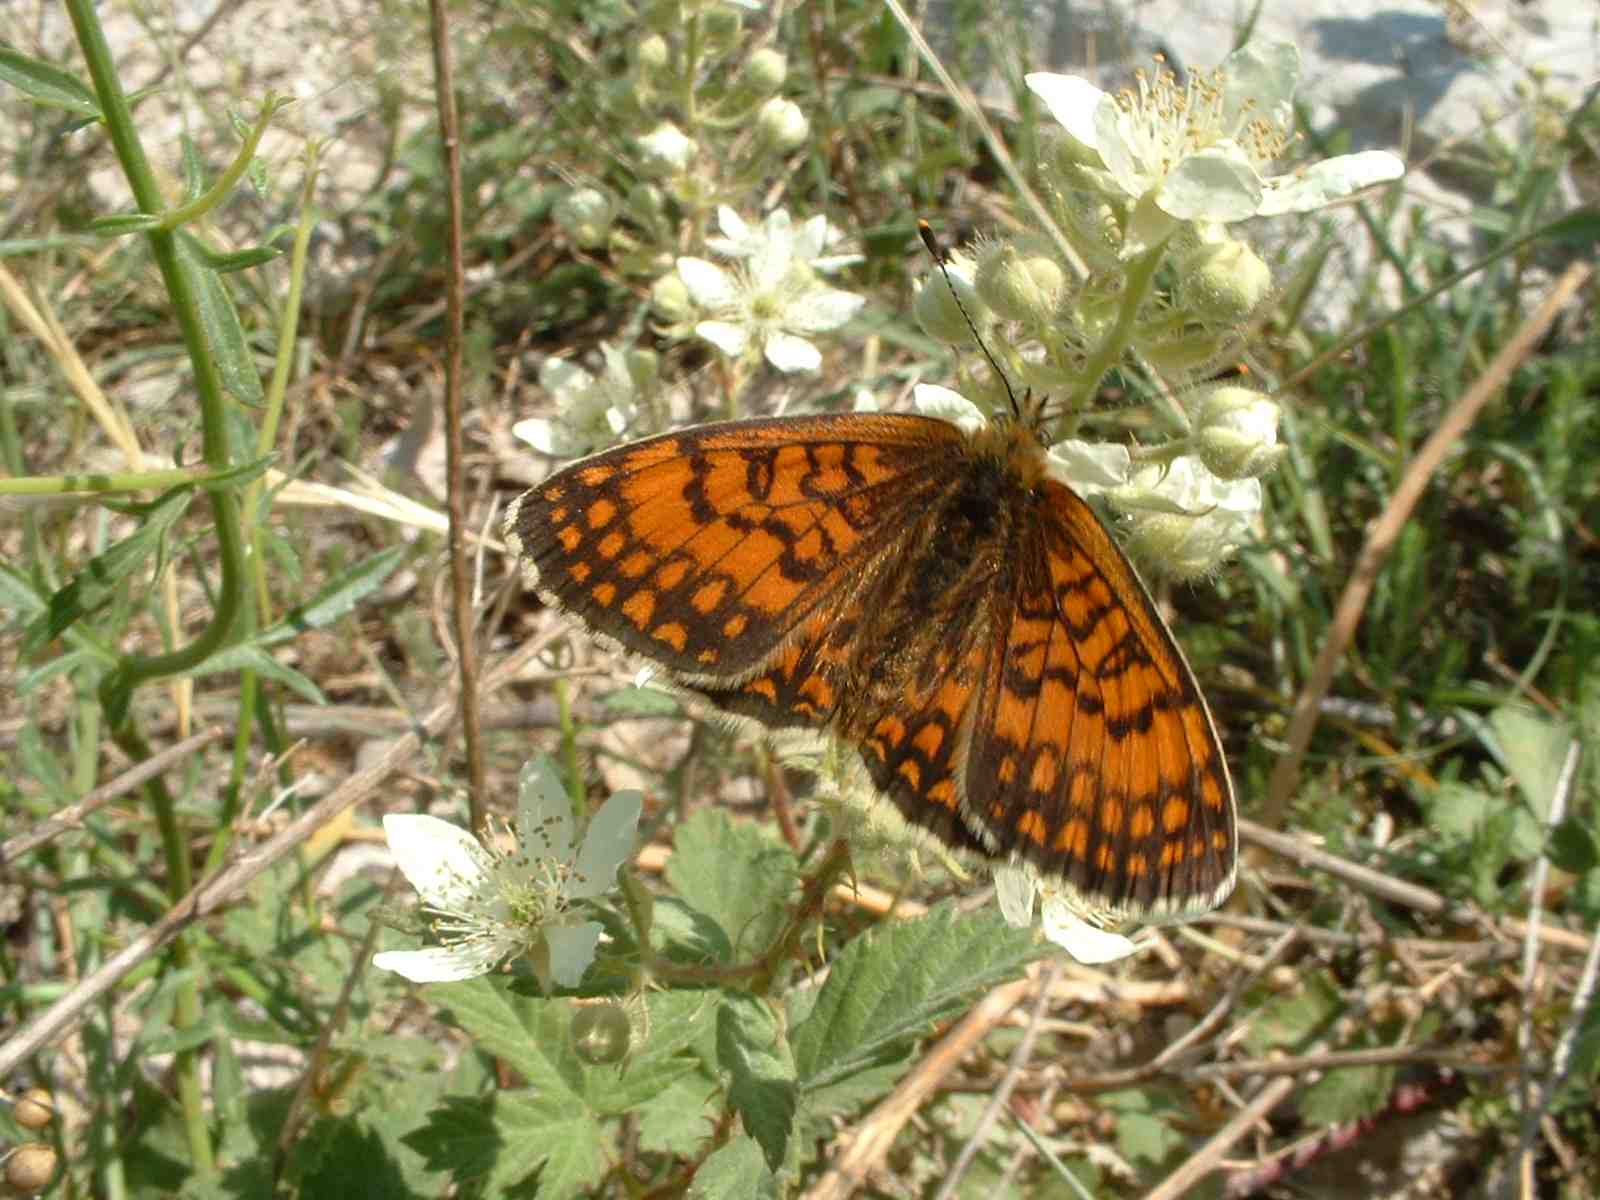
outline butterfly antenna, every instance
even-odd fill
[[[1021,420],[1022,414],[1021,407],[1009,382],[1009,378],[987,346],[962,301],[946,266],[948,256],[938,242],[928,221],[919,218],[917,223],[918,233],[925,247],[939,269],[956,304],[972,334],[975,342],[984,356],[1001,380],[1007,394],[1014,416]]]

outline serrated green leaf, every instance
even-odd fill
[[[685,1075],[699,1070],[698,1058],[687,1052],[690,1045],[714,1027],[717,1006],[717,992],[679,991],[650,993],[645,999],[646,1012],[644,1040],[625,1060],[620,1069],[590,1068],[587,1077],[587,1094],[590,1105],[598,1115],[626,1114],[654,1104],[655,1097]]]
[[[1299,1047],[1323,1031],[1342,1009],[1338,990],[1323,972],[1315,972],[1304,979],[1300,988],[1291,994],[1272,996],[1257,1009],[1244,1040],[1250,1054],[1261,1056],[1274,1049]]]
[[[52,65],[7,47],[0,47],[0,82],[9,83],[40,105],[65,110],[97,121],[101,115],[95,95],[91,89],[76,77]]]
[[[1538,823],[1526,808],[1502,795],[1495,795],[1483,788],[1454,781],[1443,781],[1425,800],[1432,830],[1447,841],[1470,844],[1487,841],[1483,848],[1493,860],[1486,869],[1497,871],[1509,857],[1530,858],[1538,853],[1542,840]]]
[[[778,935],[788,917],[787,904],[798,882],[798,867],[794,854],[765,827],[749,822],[735,822],[721,809],[701,809],[679,827],[674,840],[675,850],[666,870],[667,878],[684,902],[716,922],[726,934],[739,956],[759,953]]]
[[[719,925],[711,918],[690,907],[674,896],[661,895],[655,898],[652,908],[651,943],[654,949],[676,961],[694,964],[731,961],[733,952],[731,943]]]
[[[182,677],[201,677],[219,674],[235,674],[243,670],[252,670],[263,678],[278,682],[312,704],[323,705],[327,703],[325,696],[311,679],[293,668],[279,662],[256,645],[247,643],[230,647],[210,656],[194,667],[181,673]]]
[[[926,1034],[934,1023],[960,1009],[979,991],[1018,974],[1026,964],[1044,952],[1031,931],[1009,927],[994,909],[963,916],[947,901],[920,918],[884,926],[854,940],[838,956],[808,1018],[792,1030],[791,1039],[799,1082],[805,1091],[825,1087],[901,1051],[906,1042]]]
[[[70,626],[110,601],[122,580],[159,549],[165,535],[186,509],[193,495],[192,488],[170,490],[149,506],[142,523],[133,533],[89,561],[70,582],[50,597],[46,611],[29,624],[22,640],[21,657],[30,657],[58,637]]]
[[[263,387],[229,290],[216,271],[207,264],[207,249],[191,233],[179,229],[175,242],[180,256],[195,280],[197,307],[208,345],[214,358],[224,386],[237,400],[253,407],[264,403]]]
[[[776,1200],[778,1193],[776,1177],[766,1167],[760,1147],[748,1136],[733,1139],[713,1154],[700,1166],[686,1195],[686,1200]]]
[[[693,1074],[683,1076],[640,1105],[638,1111],[638,1142],[641,1150],[690,1158],[714,1135],[721,1109],[712,1100],[720,1094],[720,1086],[697,1069]]]
[[[1357,1120],[1372,1115],[1385,1107],[1394,1084],[1394,1068],[1387,1066],[1360,1066],[1330,1070],[1299,1093],[1299,1106],[1302,1117],[1311,1125],[1321,1127]]]
[[[1571,733],[1565,722],[1553,721],[1523,706],[1506,706],[1492,712],[1488,719],[1508,770],[1519,786],[1532,812],[1542,821],[1548,818],[1561,771],[1571,743]]]
[[[564,1106],[559,1098],[528,1089],[498,1094],[494,1108],[495,1126],[503,1146],[484,1184],[487,1195],[498,1196],[538,1171],[538,1200],[563,1200],[583,1194],[600,1182],[607,1170],[606,1135],[585,1109]]]
[[[409,552],[403,547],[393,547],[359,561],[332,579],[309,601],[291,610],[279,621],[251,640],[258,647],[271,646],[291,639],[304,631],[330,625],[354,609],[362,600],[378,589]]]
[[[572,1007],[569,1002],[514,995],[503,986],[484,977],[463,982],[430,985],[427,993],[431,1001],[447,1008],[462,1029],[471,1034],[478,1049],[501,1058],[522,1075],[533,1089],[563,1098],[569,1106],[586,1108],[583,1099],[583,1069],[570,1039]]]
[[[740,1113],[745,1129],[763,1149],[768,1168],[777,1173],[784,1161],[794,1129],[798,1095],[794,1062],[781,1022],[768,1006],[755,997],[729,995],[718,1010],[718,1065],[731,1075],[728,1103]]]

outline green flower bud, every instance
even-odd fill
[[[662,216],[665,206],[665,197],[660,188],[652,183],[641,181],[634,184],[627,194],[627,210],[643,225],[647,227]]]
[[[718,56],[728,53],[734,48],[742,31],[742,20],[739,12],[729,6],[717,5],[706,10],[701,19],[702,39],[704,47],[708,54]]]
[[[762,142],[779,152],[787,152],[804,144],[809,136],[809,123],[801,109],[794,102],[774,96],[763,104],[756,117],[758,135]]]
[[[658,34],[652,34],[643,38],[634,45],[633,55],[636,68],[640,74],[650,79],[655,79],[669,68],[671,60],[670,48],[665,38]]]
[[[605,244],[614,216],[614,206],[609,196],[594,188],[580,188],[569,192],[557,200],[552,210],[552,217],[557,226],[579,246],[585,249],[595,249]]]
[[[1054,258],[1041,250],[1030,248],[1021,251],[1012,243],[1001,243],[980,259],[975,285],[986,304],[1002,318],[1037,324],[1049,321],[1054,315],[1066,283],[1065,272]]]
[[[945,264],[948,280],[936,269],[922,281],[913,299],[913,314],[921,329],[934,339],[949,345],[970,347],[974,334],[968,324],[967,315],[976,323],[981,321],[986,311],[971,282],[973,271],[972,264],[960,258],[953,258]],[[967,316],[962,314],[961,306],[965,306]]]
[[[765,97],[775,95],[785,83],[787,74],[787,59],[782,53],[770,48],[761,48],[752,53],[745,67],[742,81],[756,96]]]
[[[1212,326],[1234,325],[1247,318],[1271,292],[1271,271],[1250,247],[1241,242],[1230,239],[1225,241],[1205,243],[1184,259],[1178,268],[1177,302],[1182,309]]]
[[[1277,444],[1279,407],[1260,392],[1231,383],[1222,383],[1198,390],[1189,404],[1196,415],[1196,441],[1200,460],[1220,479],[1239,479],[1258,477],[1274,467],[1286,451]]]
[[[652,286],[650,295],[652,309],[662,318],[670,322],[686,321],[695,315],[695,310],[687,288],[680,277],[674,272],[661,276]]]

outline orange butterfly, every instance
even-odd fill
[[[1023,859],[1105,918],[1183,918],[1219,905],[1234,886],[1236,852],[1234,799],[1218,737],[1194,677],[1133,569],[1086,502],[1048,474],[1045,450],[1029,421],[1006,417],[970,433],[938,418],[908,414],[849,414],[759,419],[704,425],[607,450],[567,467],[514,501],[506,517],[506,538],[547,598],[718,706],[773,726],[829,730],[858,749],[877,788],[913,823],[954,848],[1001,860]]]

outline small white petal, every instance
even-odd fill
[[[497,959],[491,958],[486,961],[484,956],[453,947],[436,947],[410,951],[385,951],[374,955],[373,965],[381,969],[393,971],[414,983],[454,982],[469,979],[485,974],[494,966]]]
[[[678,258],[675,269],[689,292],[694,303],[701,308],[715,310],[734,303],[737,298],[737,291],[731,276],[721,268],[706,260],[688,256]]]
[[[764,345],[765,356],[774,367],[785,372],[815,371],[821,363],[821,355],[814,345],[802,338],[781,332],[769,334]]]
[[[1107,93],[1080,77],[1040,72],[1027,74],[1024,80],[1030,89],[1043,100],[1051,114],[1076,141],[1091,148],[1098,148],[1094,114]]]
[[[1053,476],[1085,497],[1128,483],[1131,471],[1131,458],[1127,447],[1116,443],[1090,443],[1075,439],[1067,439],[1051,447],[1047,455]]]
[[[592,818],[577,856],[574,872],[562,889],[564,898],[579,899],[601,895],[615,885],[617,868],[631,856],[642,809],[642,793],[630,790],[615,792]]]
[[[1268,178],[1258,213],[1265,216],[1311,211],[1370,186],[1400,178],[1404,173],[1404,163],[1395,155],[1382,151],[1368,151],[1313,163],[1295,172]]]
[[[719,205],[718,210],[718,224],[725,238],[734,243],[741,244],[750,242],[757,236],[756,231],[752,229],[734,209],[727,205]]]
[[[558,986],[576,988],[595,956],[595,949],[604,927],[595,922],[584,922],[577,924],[550,925],[544,931],[549,953],[550,975]]]
[[[1066,903],[1058,899],[1046,899],[1041,908],[1041,924],[1047,938],[1067,951],[1078,961],[1087,964],[1100,964],[1127,957],[1140,949],[1137,944],[1124,936],[1096,928],[1079,918]]]
[[[1162,211],[1181,220],[1195,220],[1225,223],[1246,219],[1257,212],[1262,196],[1262,184],[1245,155],[1233,143],[1222,143],[1217,146],[1188,155],[1163,180],[1156,193],[1155,202]]]
[[[426,904],[442,910],[456,910],[471,901],[489,869],[487,856],[477,841],[465,830],[448,822],[423,814],[389,814],[382,819],[388,843],[398,866]]]
[[[1009,925],[1022,928],[1031,928],[1035,888],[1032,876],[1024,868],[1009,865],[996,868],[993,873],[997,902],[1003,917]]]
[[[697,335],[711,343],[729,357],[737,358],[742,355],[748,343],[747,330],[742,326],[724,321],[708,320],[697,323],[694,330]]]
[[[1280,125],[1292,124],[1292,98],[1298,82],[1301,68],[1300,52],[1294,43],[1285,41],[1253,40],[1229,55],[1219,67],[1226,80],[1224,96],[1225,110],[1230,120],[1267,120]]]
[[[918,384],[913,390],[913,402],[918,411],[924,415],[948,421],[969,433],[977,431],[988,424],[984,414],[970,401],[953,390],[940,385]]]
[[[829,289],[818,289],[808,293],[785,311],[785,324],[797,332],[823,332],[837,328],[856,315],[865,304],[865,299],[853,293]]]
[[[539,386],[548,392],[557,393],[568,391],[580,391],[591,386],[594,382],[593,377],[587,370],[559,357],[552,357],[545,360],[539,370]]]
[[[558,432],[557,426],[545,418],[529,418],[512,425],[512,435],[526,442],[542,453],[554,456],[566,456],[568,451],[559,447],[567,440],[564,431]]]
[[[577,841],[572,802],[561,779],[548,759],[541,755],[525,763],[519,776],[517,834],[524,851],[535,858],[551,858],[570,862]]]

